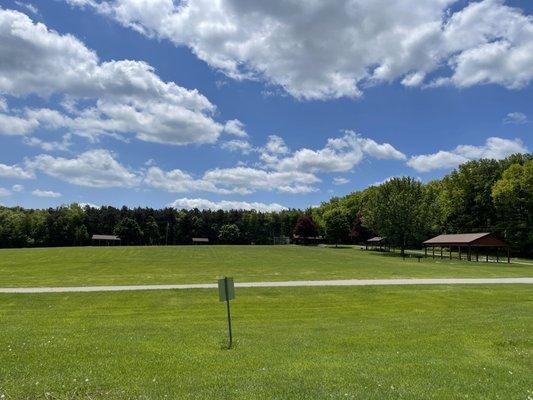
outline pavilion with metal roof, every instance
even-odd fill
[[[367,251],[369,246],[370,246],[374,248],[379,247],[381,250],[385,244],[386,246],[386,237],[375,236],[367,240],[366,240],[365,244]]]
[[[121,240],[118,236],[114,235],[106,235],[94,234],[93,236],[92,234],[92,239],[93,243],[97,243],[99,245],[102,243],[109,245],[112,243],[115,244],[120,244]]]
[[[510,263],[510,248],[506,242],[496,237],[490,233],[467,233],[463,234],[443,234],[427,240],[423,242],[425,249],[425,254],[427,257],[427,251],[428,247],[432,247],[433,259],[435,256],[435,247],[440,247],[440,257],[443,258],[443,248],[449,248],[449,257],[452,258],[453,249],[454,247],[458,249],[459,259],[462,259],[462,255],[463,249],[466,253],[468,262],[472,260],[472,250],[475,250],[475,255],[476,261],[479,261],[479,252],[480,248],[492,248],[496,250],[496,261],[499,262],[499,249],[505,249],[507,253],[507,262]],[[488,252],[486,255],[486,260],[488,263]]]

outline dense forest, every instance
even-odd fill
[[[144,208],[82,207],[76,204],[47,209],[29,209],[0,207],[0,247],[61,246],[89,245],[93,234],[117,234],[125,245],[158,245],[190,244],[193,237],[207,237],[211,243],[272,244],[276,237],[298,237],[322,236],[328,243],[358,243],[375,234],[386,236],[393,245],[403,248],[419,246],[423,240],[440,233],[492,232],[506,240],[516,253],[533,254],[533,155],[512,155],[504,160],[485,159],[467,162],[443,178],[424,184],[411,177],[393,178],[382,184],[338,198],[306,210],[290,210],[266,213],[240,210],[227,211],[159,209]]]

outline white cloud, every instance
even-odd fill
[[[503,121],[506,124],[525,124],[529,122],[527,117],[524,113],[518,112],[512,112],[507,114]]]
[[[14,192],[22,192],[24,190],[24,186],[19,184],[14,184],[16,185],[13,185],[11,190]]]
[[[19,117],[17,116],[0,113],[0,135],[17,136],[23,136],[28,134],[32,132],[38,125],[37,121]]]
[[[8,165],[0,163],[0,176],[7,178],[22,179],[31,179],[36,178],[32,170],[24,168],[18,165]]]
[[[94,138],[103,134],[126,135],[133,133],[138,139],[152,142],[182,145],[192,143],[214,143],[224,127],[211,118],[217,108],[196,90],[189,90],[170,82],[164,82],[146,62],[131,60],[125,60],[101,62],[95,52],[87,48],[81,41],[70,35],[63,35],[48,29],[43,23],[35,23],[26,15],[17,11],[0,9],[0,52],[2,59],[0,66],[0,93],[21,96],[36,94],[45,98],[54,93],[64,96],[65,113],[48,109],[26,110],[25,116],[12,116],[0,115],[0,133],[24,135],[41,125],[49,129],[67,128],[78,134]],[[84,108],[78,108],[77,100],[84,100]]]
[[[288,208],[276,203],[267,204],[258,202],[230,201],[224,201],[215,202],[205,199],[195,198],[197,199],[184,198],[176,200],[168,206],[180,209],[194,209],[196,208],[202,210],[255,210],[261,212],[279,212]]]
[[[0,197],[6,197],[11,195],[11,192],[7,189],[0,187]]]
[[[166,172],[157,167],[150,167],[147,172],[145,178],[145,183],[150,186],[171,192],[182,193],[200,191],[224,194],[249,194],[259,190],[274,191],[285,193],[307,193],[317,190],[312,185],[320,181],[315,175],[296,171],[288,172],[268,171],[247,167],[219,168],[206,171],[201,178],[196,178],[184,171],[177,169]]]
[[[284,158],[275,158],[265,161],[278,170],[285,171],[304,171],[317,172],[321,171],[332,172],[343,172],[348,171],[361,162],[365,154],[382,159],[405,159],[405,155],[387,143],[379,144],[371,139],[364,138],[352,131],[346,131],[344,136],[337,138],[329,138],[324,149],[314,150],[304,148],[296,151],[290,155]]]
[[[203,179],[230,190],[237,193],[245,194],[260,190],[272,191],[273,190],[284,193],[308,193],[317,190],[312,185],[320,181],[316,176],[310,173],[295,171],[268,171],[246,167],[233,167],[235,168],[216,169],[205,172]]]
[[[101,207],[95,204],[87,202],[81,202],[77,204],[82,208],[84,208],[86,207],[98,209],[101,208]]]
[[[379,159],[391,159],[402,160],[406,159],[406,155],[396,149],[388,143],[379,144],[371,139],[365,138],[361,138],[360,141],[361,146],[364,152],[373,157]]]
[[[37,7],[31,3],[23,1],[15,0],[15,4],[18,6],[27,10],[34,14],[39,14],[39,11]]]
[[[71,140],[72,136],[71,134],[64,134],[61,141],[44,141],[36,137],[29,137],[25,138],[24,143],[28,145],[41,148],[46,151],[67,151],[72,144]]]
[[[28,167],[42,172],[48,175],[56,178],[76,185],[100,188],[117,187],[131,187],[135,186],[139,183],[140,179],[136,174],[130,171],[116,160],[113,154],[106,150],[100,149],[85,152],[72,159],[70,159],[42,154],[27,162]]]
[[[432,154],[413,156],[408,160],[407,165],[420,172],[427,172],[436,169],[447,169],[454,168],[467,161],[481,158],[502,159],[512,154],[519,153],[527,153],[528,149],[524,145],[520,139],[516,139],[512,140],[495,137],[491,137],[487,139],[485,144],[481,146],[464,145],[460,145],[451,151],[440,151]]]
[[[264,149],[266,152],[275,155],[281,155],[289,153],[289,149],[282,138],[276,135],[270,135]]]
[[[509,88],[521,88],[533,79],[533,19],[517,8],[508,7],[502,0],[484,0],[477,2],[467,2],[451,11],[449,6],[458,4],[457,0],[418,0],[414,9],[412,0],[341,0],[333,2],[311,1],[289,2],[254,0],[199,0],[183,2],[168,0],[141,1],[137,0],[113,0],[102,2],[91,0],[65,0],[73,5],[88,6],[145,35],[169,40],[179,46],[185,45],[209,65],[236,79],[260,79],[280,87],[297,98],[318,99],[360,96],[364,85],[399,79],[405,86],[423,86],[427,76],[437,74],[436,84],[451,84],[461,87],[490,83],[499,84]],[[451,72],[447,77],[441,67],[447,64]]]
[[[39,197],[50,198],[56,198],[61,197],[61,193],[56,192],[52,191],[49,191],[37,189],[32,191],[32,195]]]
[[[245,129],[245,125],[240,121],[238,119],[234,119],[226,122],[224,126],[224,132],[228,134],[240,137],[247,137],[248,135]]]
[[[147,185],[155,188],[164,190],[169,192],[182,193],[201,191],[227,194],[228,192],[217,187],[214,183],[195,178],[188,173],[178,169],[175,169],[167,172],[158,167],[154,166],[149,168],[145,176],[144,181]]]
[[[338,185],[344,185],[350,182],[349,179],[342,177],[335,177],[333,180],[333,184]]]
[[[232,141],[228,141],[221,144],[221,148],[231,151],[236,152],[234,151],[239,151],[243,153],[244,154],[249,154],[253,149],[252,145],[247,141],[243,140],[230,140]]]

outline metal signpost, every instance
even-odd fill
[[[229,331],[229,345],[228,349],[232,347],[232,332],[231,321],[230,304],[230,300],[235,298],[235,294],[234,283],[233,278],[229,277],[227,277],[218,280],[219,298],[220,303],[226,301],[227,305],[228,331]]]

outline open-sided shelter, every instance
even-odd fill
[[[99,245],[104,244],[108,245],[113,244],[120,244],[121,240],[118,236],[114,235],[105,235],[95,234],[91,237],[94,244],[95,243]]]
[[[365,242],[365,249],[366,247],[367,251],[369,246],[373,248],[379,247],[380,251],[386,244],[386,238],[384,237],[377,236],[369,239]]]
[[[507,262],[510,263],[510,248],[506,242],[496,237],[490,233],[467,233],[463,234],[442,234],[423,242],[425,249],[425,254],[427,257],[427,251],[428,247],[432,247],[433,259],[435,256],[435,247],[440,248],[440,257],[443,258],[443,248],[449,248],[449,257],[452,258],[453,248],[457,248],[460,260],[462,257],[462,251],[466,252],[468,261],[472,261],[472,253],[475,252],[476,261],[479,261],[479,250],[483,248],[487,249],[490,248],[495,249],[497,262],[499,262],[499,251],[503,248],[506,252],[507,258]],[[486,255],[486,260],[488,263],[488,252]]]

